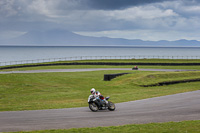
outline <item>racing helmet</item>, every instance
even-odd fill
[[[95,88],[93,88],[90,90],[93,95],[95,92]]]

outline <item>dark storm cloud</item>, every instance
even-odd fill
[[[153,3],[167,1],[174,1],[172,0],[87,0],[87,3],[90,8],[96,9],[109,10],[122,9],[134,6],[140,5]]]
[[[61,9],[67,9],[86,10],[91,10],[89,9],[96,10],[116,10],[128,8],[134,6],[136,6],[141,5],[154,3],[158,2],[171,1],[175,1],[173,0],[60,0],[60,4],[58,5],[60,8]],[[68,6],[69,5],[71,6]]]

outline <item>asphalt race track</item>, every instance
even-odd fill
[[[38,70],[34,70],[18,71],[4,71],[0,72],[0,74],[4,74],[17,73],[40,73],[55,72],[80,72],[91,71],[95,71],[110,70],[133,70],[130,68],[91,68],[87,69],[52,69]],[[168,72],[183,71],[197,71],[195,70],[191,70],[175,69],[139,69],[136,71],[164,71]],[[134,69],[133,71],[135,71]]]
[[[50,129],[64,129],[86,127],[109,126],[131,124],[159,122],[177,121],[192,120],[200,120],[200,90],[196,91],[171,95],[153,98],[129,102],[121,103],[116,104],[117,109],[114,111],[110,111],[104,110],[97,112],[91,112],[88,107],[74,108],[58,109],[44,110],[22,111],[16,111],[0,112],[0,132],[15,131],[39,130]]]

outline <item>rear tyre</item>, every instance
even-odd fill
[[[89,103],[89,107],[91,111],[96,112],[99,110],[97,105],[94,103]]]
[[[115,104],[109,101],[108,102],[108,108],[110,111],[114,111],[116,107],[115,108]]]

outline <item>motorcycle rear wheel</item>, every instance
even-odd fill
[[[108,102],[108,110],[113,111],[114,111],[116,107],[115,108],[115,104],[109,101]]]
[[[89,107],[91,111],[96,112],[99,110],[98,106],[94,103],[89,103]]]

